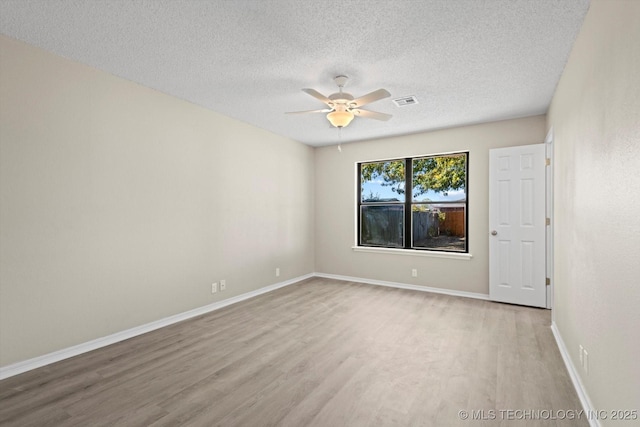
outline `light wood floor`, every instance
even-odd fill
[[[550,311],[435,294],[314,278],[228,307],[224,309],[8,379],[0,382],[0,424],[20,426],[90,426],[107,425],[130,426],[425,426],[588,426],[585,420],[518,421],[502,419],[499,411],[493,421],[460,420],[458,411],[513,409],[580,410],[581,408],[550,330]]]

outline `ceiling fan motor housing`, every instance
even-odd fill
[[[344,106],[348,108],[354,107],[348,104],[355,99],[350,93],[340,92],[329,95],[328,97],[332,102],[332,108],[336,108],[340,106]]]

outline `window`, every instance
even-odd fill
[[[468,173],[468,152],[436,155],[358,163],[358,246],[456,252],[468,253],[467,225],[468,211],[467,177]]]

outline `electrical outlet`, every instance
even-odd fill
[[[276,268],[275,271],[276,278],[277,277],[281,276],[280,275],[280,268]]]
[[[217,293],[218,291],[218,284],[219,283],[216,282],[212,283],[211,288],[211,293],[214,294],[212,293]]]
[[[411,273],[414,278],[418,276],[418,272],[417,269],[413,268],[415,269],[412,269]]]
[[[220,291],[225,291],[226,289],[226,279],[225,281],[224,279],[220,281]]]

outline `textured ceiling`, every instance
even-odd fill
[[[127,1],[105,0],[0,0],[0,33],[172,95],[270,131],[315,146],[338,143],[338,131],[330,126],[323,114],[285,115],[286,111],[323,108],[323,104],[300,90],[311,87],[326,95],[337,91],[331,78],[341,73],[351,77],[345,90],[357,97],[380,88],[388,89],[392,97],[370,104],[364,108],[394,115],[387,123],[358,117],[342,132],[342,142],[419,132],[434,129],[545,113],[587,10],[590,0],[335,0],[131,0]],[[398,109],[391,99],[415,94],[420,103]]]

